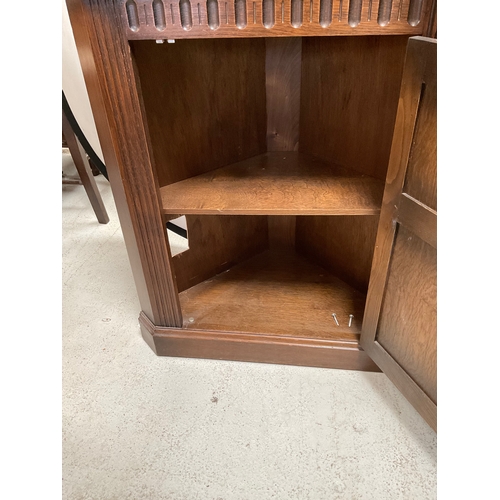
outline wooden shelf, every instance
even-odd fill
[[[224,272],[181,293],[180,299],[183,316],[184,328],[191,330],[251,333],[308,339],[326,339],[357,343],[361,329],[365,300],[365,296],[325,270],[293,252],[273,251],[268,250]],[[354,315],[351,327],[348,327],[349,313]],[[335,311],[340,325],[336,325],[332,315]]]
[[[382,181],[318,159],[312,156],[295,152],[269,152],[222,168],[160,188],[164,214],[171,214],[282,215],[371,215],[380,213],[384,184]]]

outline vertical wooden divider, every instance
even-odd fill
[[[266,95],[267,117],[267,151],[298,151],[299,139],[301,60],[302,39],[298,38],[266,38]],[[295,232],[296,216],[268,216],[269,240],[270,248],[295,248]]]

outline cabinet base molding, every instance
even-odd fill
[[[155,326],[142,311],[139,318],[142,335],[145,341],[158,356],[184,357],[279,364],[367,371],[381,371],[377,366],[360,347],[358,342],[334,341],[336,340],[289,337],[273,335],[232,332],[224,332]]]

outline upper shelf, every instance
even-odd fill
[[[286,215],[371,215],[379,213],[383,194],[384,182],[318,159],[312,156],[295,152],[270,152],[233,164],[160,188],[163,212],[167,214]]]
[[[432,0],[286,0],[210,0],[206,1],[188,0],[122,0],[120,7],[122,22],[128,39],[134,40],[149,39],[214,38],[298,36],[401,34],[408,35],[421,35],[428,24]]]

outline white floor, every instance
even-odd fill
[[[98,223],[82,186],[63,186],[63,498],[67,500],[144,500],[226,500],[307,499],[428,500],[436,498],[436,435],[383,374],[247,363],[156,357],[142,339],[138,325],[139,305],[109,184],[102,175],[96,178],[111,220],[106,226]],[[63,157],[63,169],[70,175],[77,175],[69,157]]]

